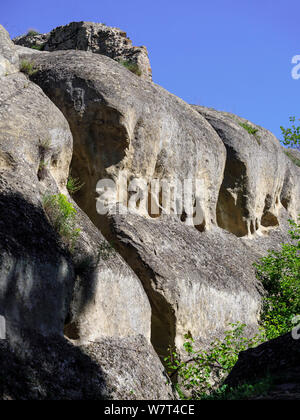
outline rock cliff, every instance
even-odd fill
[[[7,357],[11,362],[11,370],[6,366],[7,380],[0,388],[1,398],[70,398],[171,399],[176,397],[161,363],[169,348],[181,350],[185,335],[188,331],[199,345],[206,347],[212,338],[221,337],[230,322],[244,322],[250,331],[257,329],[262,289],[255,276],[253,262],[286,239],[287,219],[300,213],[300,168],[286,155],[279,142],[270,132],[242,118],[203,107],[190,105],[153,83],[146,48],[133,47],[123,31],[100,24],[81,22],[58,28],[47,34],[31,34],[15,39],[13,44],[4,28],[0,28],[0,314],[6,318],[7,340],[0,342],[0,363]],[[74,246],[70,248],[62,240],[45,209],[45,197],[63,194],[76,212],[75,227],[78,233]],[[84,183],[83,188],[72,197],[66,187],[70,173]],[[20,376],[27,362],[36,381],[31,385],[27,372]],[[135,63],[140,71],[135,75],[123,62]],[[101,193],[108,210],[99,215]],[[98,181],[105,179],[116,189],[99,186]],[[69,387],[74,377],[80,378],[81,385]],[[40,348],[40,358],[34,359],[35,350]],[[14,389],[14,380],[25,385]]]

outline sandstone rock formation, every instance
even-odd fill
[[[0,25],[0,77],[13,73],[17,71],[16,67],[18,67],[19,61],[19,57],[15,47],[9,36],[8,32]]]
[[[46,398],[49,391],[51,399],[59,397],[60,387],[55,388],[56,368],[66,363],[72,369],[61,379],[63,386],[68,387],[69,378],[78,375],[89,382],[89,389],[95,385],[93,393],[106,398],[130,397],[130,391],[135,388],[136,398],[147,398],[154,393],[158,399],[173,398],[173,393],[163,374],[163,367],[150,343],[151,312],[149,303],[140,281],[119,255],[115,253],[104,258],[100,251],[103,244],[109,246],[104,238],[83,212],[77,207],[76,228],[81,230],[72,254],[58,236],[42,206],[44,195],[64,193],[72,204],[66,186],[73,149],[73,141],[69,126],[63,115],[36,84],[29,81],[27,77],[16,69],[16,73],[0,77],[0,239],[1,254],[0,275],[0,314],[5,317],[7,342],[1,349],[1,360],[17,357],[15,369],[22,369],[25,376],[24,366],[31,363],[31,375],[38,377],[44,363],[51,363],[46,377],[40,377],[38,382],[43,390],[36,398]],[[86,377],[85,366],[97,364],[99,371],[115,351],[115,366],[106,372],[100,386],[94,384]],[[80,364],[82,349],[79,345],[88,345],[92,340],[96,349],[97,361],[92,362],[92,355],[84,356],[85,363]],[[83,389],[64,394],[68,398],[87,397]],[[25,388],[18,394],[18,398],[30,398],[35,390]],[[47,360],[47,350],[57,355],[58,360]],[[108,385],[116,382],[114,369],[119,370],[119,386]],[[146,384],[143,374],[151,376],[151,383]],[[41,354],[39,360],[34,359],[39,345]],[[73,354],[64,353],[69,346],[74,347]],[[136,347],[140,348],[139,357],[134,359]],[[74,358],[80,363],[73,370]],[[131,371],[131,382],[124,377]],[[43,337],[41,342],[35,343],[41,333]],[[152,363],[147,374],[145,369],[148,363]],[[130,363],[134,365],[134,369],[127,367]],[[1,389],[3,398],[6,391]],[[70,342],[63,338],[64,333]]]
[[[219,194],[217,210],[217,218],[219,226],[238,236],[252,235],[254,233],[262,234],[268,229],[279,226],[278,218],[280,209],[284,206],[295,220],[300,211],[299,170],[293,165],[282,151],[282,147],[274,135],[267,130],[235,115],[202,107],[196,106],[193,108],[204,116],[216,131],[224,143],[227,153],[227,158],[223,182]]]
[[[109,27],[105,24],[86,22],[73,22],[66,26],[59,27],[53,30],[48,34],[39,34],[31,33],[15,38],[14,42],[18,45],[31,48],[34,47],[45,51],[68,50],[83,50],[107,56],[117,61],[123,61],[136,64],[142,78],[152,81],[152,73],[147,50],[145,46],[137,47],[133,46],[131,41],[125,32],[117,28]]]
[[[277,139],[268,131],[240,117],[202,107],[190,105],[149,81],[151,73],[146,50],[133,47],[122,31],[99,24],[81,22],[58,28],[46,35],[30,35],[16,39],[13,45],[4,29],[0,29],[0,59],[6,60],[13,69],[0,73],[0,315],[6,316],[8,341],[0,346],[0,360],[7,355],[13,367],[2,390],[2,398],[52,398],[61,394],[63,398],[77,398],[166,399],[175,397],[160,361],[172,347],[181,350],[185,334],[189,332],[200,346],[207,347],[212,338],[220,337],[232,322],[245,322],[249,332],[256,329],[261,303],[261,287],[255,276],[253,262],[286,239],[287,219],[300,213],[300,169],[285,154]],[[76,210],[76,227],[80,232],[72,253],[59,237],[43,207],[43,196],[63,193]],[[38,386],[25,385],[25,391],[12,389],[13,377],[28,361]],[[69,173],[85,184],[81,190],[71,199],[66,186]],[[140,78],[118,63],[119,59],[136,62],[144,75]],[[18,60],[27,60],[31,70],[27,76],[18,72]],[[99,193],[106,197],[109,212],[99,215]],[[65,362],[68,370],[60,375],[55,390],[51,381]],[[99,186],[98,180],[112,180],[117,190]],[[76,375],[83,385],[81,389],[69,385]],[[42,355],[35,361],[32,356],[38,347]],[[55,360],[48,360],[48,350],[55,355]],[[84,371],[95,371],[89,379]],[[186,201],[185,188],[191,193]],[[122,195],[125,186],[129,196]]]

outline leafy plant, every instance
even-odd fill
[[[188,340],[184,344],[184,348],[187,355],[186,360],[181,360],[180,356],[174,351],[165,359],[166,365],[169,370],[169,374],[172,378],[176,373],[179,378],[177,385],[177,390],[179,391],[182,398],[202,399],[204,395],[208,395],[213,392],[215,383],[219,382],[227,376],[237,361],[240,352],[249,348],[254,347],[263,342],[265,338],[263,330],[251,338],[244,337],[245,324],[237,323],[235,324],[230,324],[231,329],[225,332],[225,336],[223,340],[217,339],[211,343],[208,351],[194,350],[194,341],[189,334],[184,337]]]
[[[268,255],[260,260],[260,262],[255,264],[258,279],[261,281],[266,291],[266,294],[263,299],[263,305],[261,317],[261,321],[265,329],[267,338],[271,339],[288,332],[294,327],[292,321],[293,317],[300,314],[300,216],[297,223],[291,220],[289,233],[291,238],[291,243],[285,244],[281,244],[281,251],[269,251]]]
[[[296,119],[295,117],[291,117],[289,118],[291,125],[292,123],[291,127],[286,129],[282,126],[280,128],[283,136],[283,140],[282,143],[286,146],[296,147],[300,147],[300,126],[295,126]],[[300,121],[300,119],[297,120]]]
[[[204,394],[200,395],[200,400],[245,400],[250,399],[256,396],[262,396],[266,394],[270,389],[273,384],[273,377],[268,376],[255,383],[251,384],[246,383],[240,385],[236,387],[229,387],[228,385],[224,385],[215,391],[210,394]]]
[[[138,76],[141,76],[142,74],[141,70],[139,68],[138,64],[132,61],[128,60],[120,60],[119,63],[121,64],[130,71]]]
[[[29,76],[30,76],[36,73],[38,71],[34,68],[34,64],[30,62],[27,60],[22,60],[20,64],[20,72],[21,72]]]
[[[34,29],[29,29],[27,33],[27,36],[35,36],[40,34],[39,32]]]
[[[77,212],[74,208],[71,203],[69,203],[65,195],[61,194],[57,195],[48,195],[44,197],[43,202],[44,209],[52,223],[55,229],[58,233],[69,246],[73,250],[75,243],[78,238],[81,229],[77,229],[75,225],[75,217]]]
[[[30,48],[41,51],[44,49],[44,45],[42,44],[40,45],[34,45],[30,46]]]
[[[258,130],[258,129],[255,128],[246,123],[239,123],[239,125],[245,129],[249,134],[253,135],[257,134]]]
[[[246,123],[239,123],[240,126],[246,130],[249,134],[254,136],[258,144],[261,145],[260,135],[259,137],[258,134],[258,129],[253,127]]]
[[[74,178],[70,175],[67,182],[67,188],[70,194],[71,195],[72,195],[79,191],[84,185],[84,183],[81,183],[79,179],[80,178]]]

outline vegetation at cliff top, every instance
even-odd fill
[[[118,62],[130,71],[138,76],[141,76],[142,73],[137,64],[131,61],[127,60],[121,60]]]
[[[300,148],[300,125],[296,126],[296,119],[295,117],[291,117],[289,118],[291,125],[292,126],[286,129],[282,126],[280,127],[283,137],[283,142],[282,140],[283,145],[298,148]],[[297,120],[300,121],[300,119]]]
[[[243,128],[250,134],[255,135],[258,131],[258,129],[254,128],[248,124],[246,123],[239,123],[239,125]]]
[[[33,29],[29,29],[26,35],[29,36],[35,36],[40,34],[37,30]]]

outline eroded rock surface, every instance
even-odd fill
[[[166,384],[167,380],[163,367],[154,351],[143,336],[121,339],[104,338],[100,341],[81,346],[76,346],[61,336],[53,335],[46,338],[36,334],[32,336],[30,332],[26,332],[26,341],[20,346],[10,346],[9,342],[0,340],[0,367],[3,380],[0,381],[0,400],[106,400],[111,399],[142,400],[147,399],[168,400],[175,399],[171,386]]]
[[[73,148],[73,141],[69,126],[63,115],[36,84],[30,82],[24,74],[16,73],[0,78],[0,301],[0,315],[6,319],[6,340],[1,342],[0,363],[5,366],[5,380],[1,381],[0,398],[35,399],[46,399],[130,398],[130,391],[127,387],[135,385],[136,398],[146,398],[153,394],[162,398],[172,398],[172,390],[163,375],[163,368],[150,343],[151,309],[146,295],[138,278],[118,254],[102,255],[100,248],[109,244],[84,213],[77,206],[76,227],[80,231],[78,240],[71,252],[69,246],[56,232],[42,205],[44,196],[62,193],[72,202],[66,188]],[[126,337],[126,349],[116,355],[115,369],[119,369],[118,376],[119,383],[112,387],[116,372],[112,368],[102,381],[101,366],[109,363],[105,359],[113,354],[112,346],[117,350]],[[95,361],[79,347],[83,342],[87,345],[101,339],[101,352]],[[143,377],[144,368],[148,362],[151,381],[147,384]],[[142,348],[138,358],[133,358],[131,349]],[[74,340],[72,345],[63,338],[64,333]],[[129,363],[134,364],[134,369],[127,370]],[[99,348],[95,344],[93,354]]]
[[[137,47],[132,45],[132,41],[127,36],[125,32],[117,28],[109,27],[106,24],[86,22],[73,22],[68,25],[59,27],[53,30],[48,34],[29,34],[18,37],[14,39],[15,44],[27,47],[34,47],[45,51],[68,50],[79,50],[90,51],[97,54],[105,55],[117,61],[123,61],[136,64],[142,78],[148,80],[152,80],[152,73],[147,50],[145,46]]]
[[[31,56],[32,60],[38,71],[31,77],[62,111],[68,120],[74,139],[74,152],[72,167],[77,175],[87,185],[76,201],[95,223],[99,225],[99,218],[94,201],[97,182],[104,178],[111,178],[118,184],[121,171],[126,171],[129,179],[142,178],[148,183],[155,179],[164,179],[170,183],[177,179],[182,181],[188,179],[200,181],[200,187],[194,194],[194,204],[200,208],[202,216],[197,226],[200,230],[209,229],[216,221],[216,207],[219,189],[222,181],[225,159],[225,146],[208,123],[186,103],[158,86],[139,79],[109,58],[86,52],[74,51],[60,52],[45,55]],[[145,194],[139,205],[139,213],[145,216],[149,216],[145,203],[149,197]],[[176,208],[172,212],[180,217],[184,214]]]
[[[233,114],[218,111],[203,107],[193,106],[199,113],[204,116],[216,131],[224,143],[227,153],[227,157],[224,178],[219,195],[217,209],[217,215],[218,225],[240,237],[256,233],[261,234],[272,228],[279,226],[278,215],[283,205],[295,220],[300,211],[300,192],[299,188],[300,170],[292,164],[284,153],[278,139],[267,130]]]

